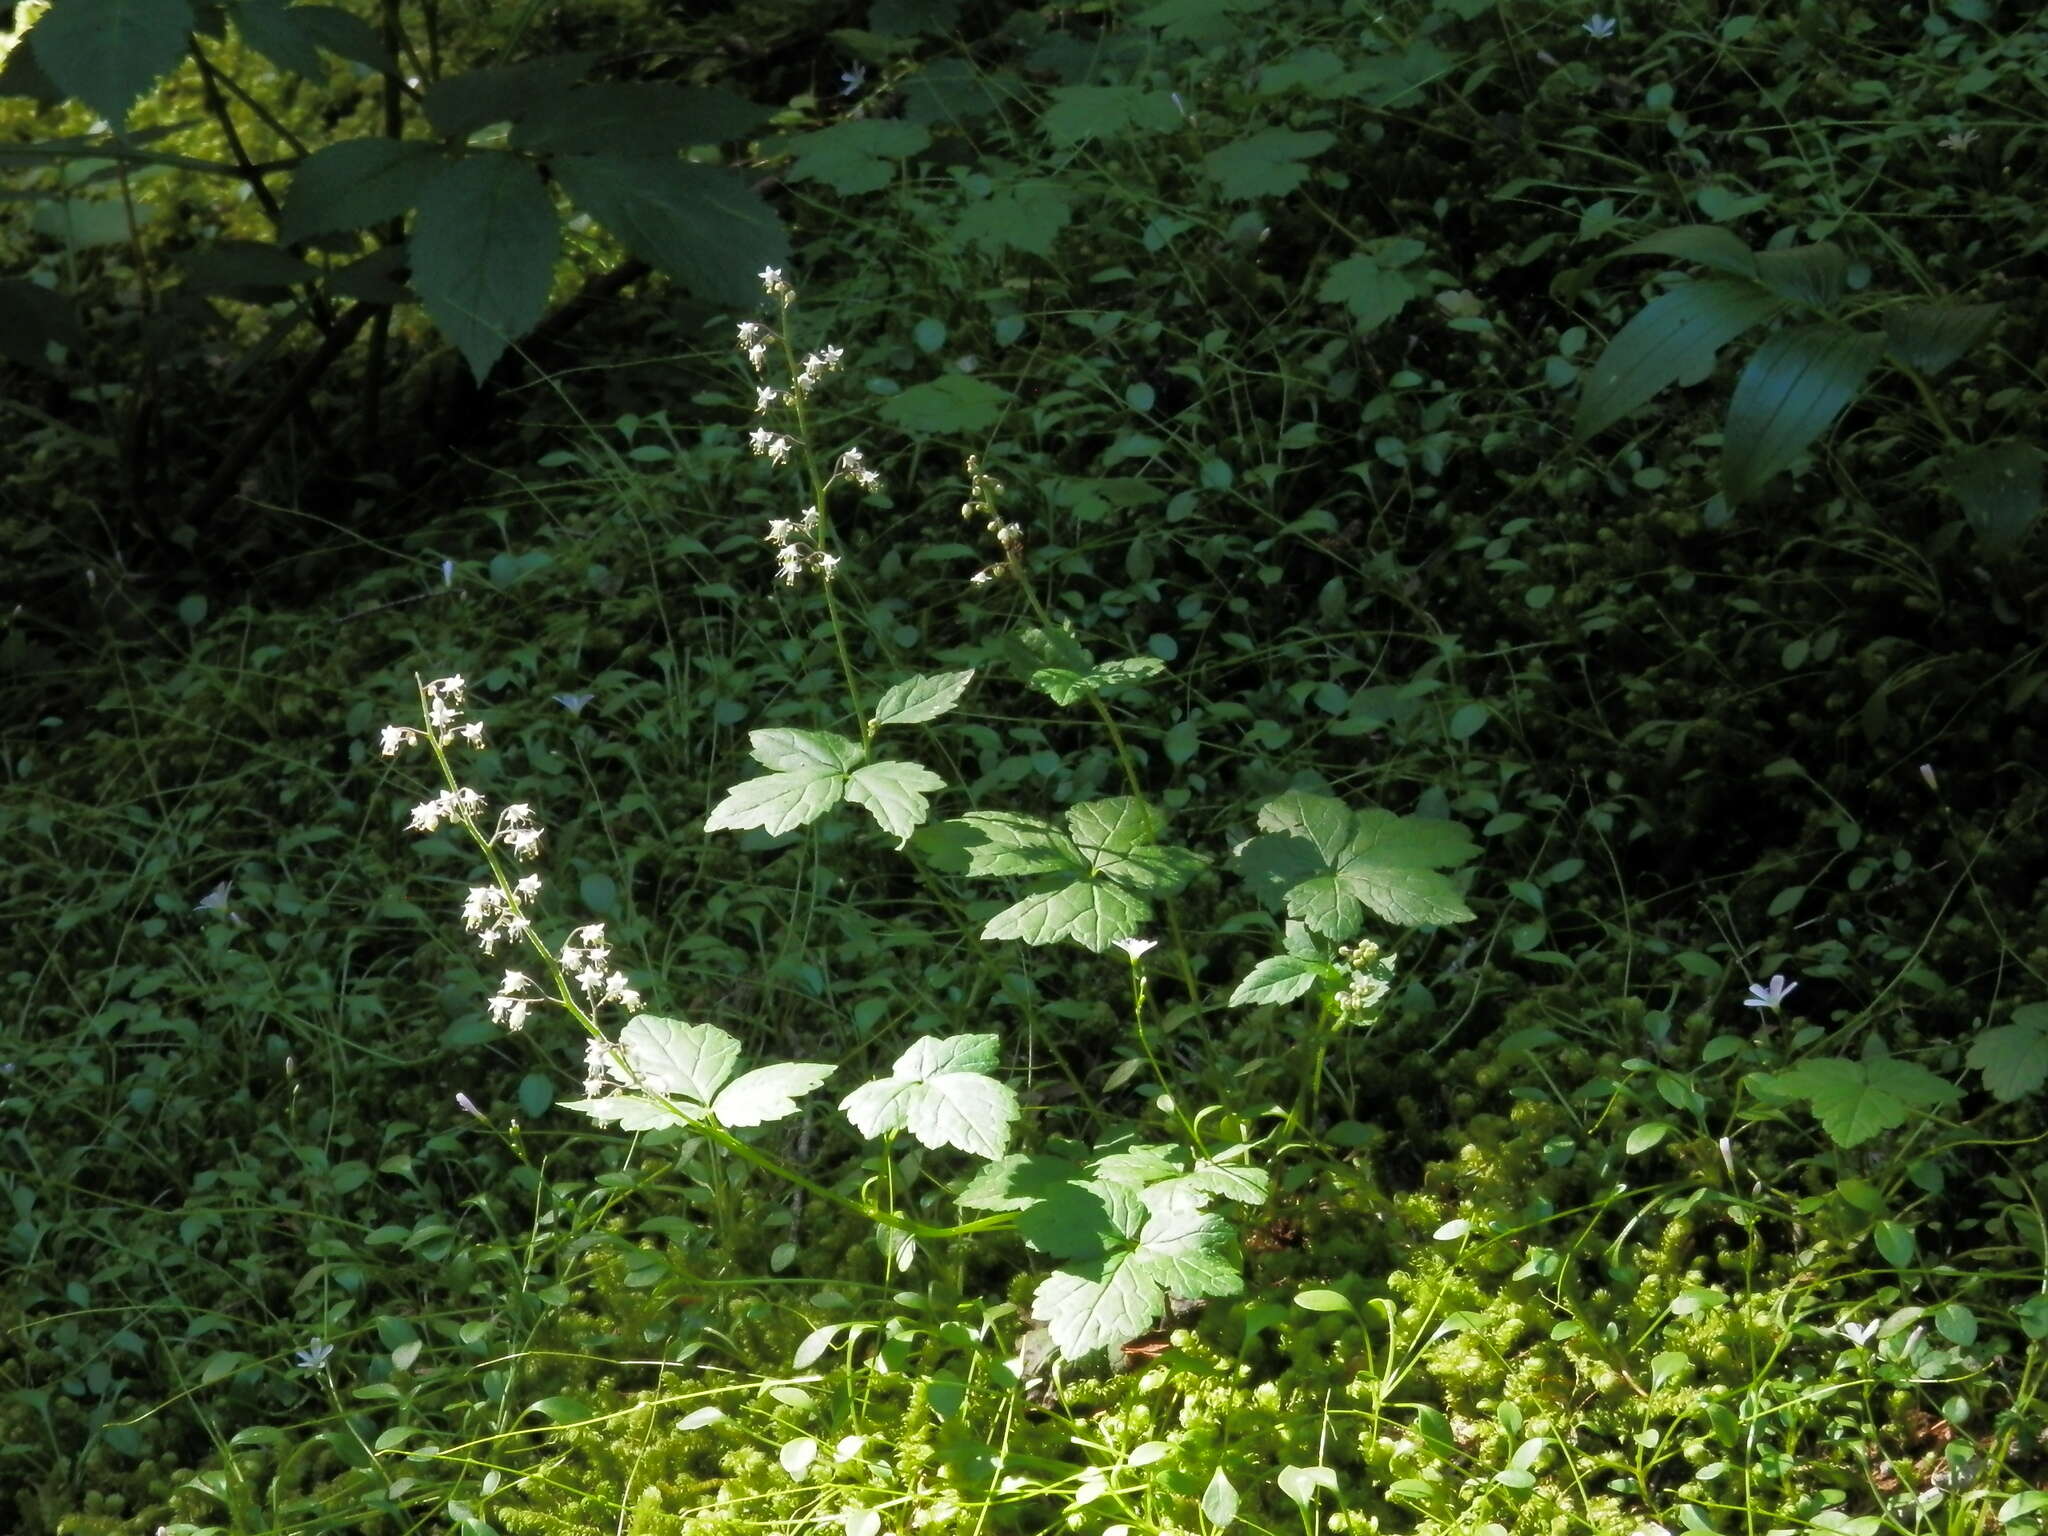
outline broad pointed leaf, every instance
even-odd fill
[[[1991,332],[2004,308],[2000,303],[1968,305],[1918,304],[1886,311],[1882,319],[1892,358],[1929,376],[1941,372],[1965,355]]]
[[[982,1070],[995,1064],[995,1036],[969,1035],[942,1040],[922,1039],[895,1061],[891,1076],[859,1087],[842,1100],[840,1108],[864,1135],[872,1137],[907,1129],[926,1147],[952,1146],[986,1158],[1001,1158],[1019,1108],[1014,1091]]]
[[[284,72],[316,80],[323,78],[328,68],[311,30],[305,26],[298,7],[289,7],[281,0],[244,0],[231,11],[237,31],[244,42]]]
[[[433,129],[445,138],[461,140],[487,126],[502,122],[517,122],[532,112],[544,109],[559,110],[574,83],[583,77],[600,56],[593,53],[560,53],[514,64],[485,67],[444,78],[427,87],[421,102]]]
[[[1293,193],[1308,176],[1306,161],[1334,145],[1336,136],[1326,131],[1301,131],[1269,126],[1207,153],[1199,164],[1203,173],[1216,183],[1224,198],[1242,201]]]
[[[181,63],[195,18],[186,0],[61,0],[44,14],[26,36],[38,63],[54,84],[120,129],[132,104]]]
[[[1984,1086],[1999,1102],[2011,1102],[2037,1092],[2048,1080],[2048,1005],[2031,1004],[2015,1009],[2012,1022],[1982,1031],[1971,1044],[1966,1063],[1982,1074]]]
[[[986,939],[1018,939],[1040,946],[1069,939],[1096,953],[1104,953],[1120,939],[1136,937],[1151,914],[1147,902],[1107,883],[1083,881],[1027,896],[989,920],[981,932]]]
[[[1074,1180],[1050,1189],[1019,1216],[1017,1231],[1031,1246],[1060,1260],[1093,1259],[1134,1236],[1142,1225],[1145,1210],[1130,1191],[1086,1180]]]
[[[826,128],[781,139],[769,146],[770,152],[793,154],[794,160],[782,173],[788,182],[821,181],[843,196],[879,191],[897,177],[900,162],[930,146],[932,136],[923,125],[887,118],[847,118]]]
[[[842,801],[847,783],[845,775],[827,770],[770,774],[746,780],[731,787],[719,805],[706,817],[705,831],[759,829],[775,837],[812,823]]]
[[[762,268],[787,266],[791,251],[786,231],[747,178],[730,168],[683,163],[670,157],[617,153],[557,157],[550,166],[571,200],[630,251],[696,295],[725,303],[754,305],[761,297],[757,275]]]
[[[1854,399],[1884,352],[1883,338],[1830,322],[1784,329],[1766,339],[1738,377],[1725,425],[1722,476],[1723,493],[1732,505],[1744,501],[1797,459]]]
[[[857,741],[833,733],[782,728],[768,728],[750,732],[750,752],[764,767],[783,772],[849,772],[862,761],[864,750]]]
[[[2040,516],[2043,504],[2043,455],[2039,449],[2025,442],[2007,441],[1977,447],[1960,453],[1943,468],[1942,480],[1962,505],[1967,522],[1979,538],[1987,554],[2002,558],[2016,551]]]
[[[1780,311],[1786,301],[1748,282],[1732,279],[1707,279],[1687,283],[1655,299],[1617,332],[1587,377],[1574,426],[1574,436],[1582,442],[1644,404],[1677,379],[1704,373],[1721,346]]]
[[[1057,1271],[1040,1283],[1033,1295],[1032,1311],[1046,1323],[1061,1357],[1073,1361],[1113,1347],[1146,1331],[1162,1309],[1165,1292],[1125,1253],[1116,1253],[1074,1269]]]
[[[561,234],[555,208],[533,167],[507,153],[483,153],[470,156],[443,170],[423,191],[410,245],[413,284],[433,321],[461,350],[480,384],[509,345],[529,332],[541,318],[552,283]]]
[[[362,138],[325,145],[298,165],[285,199],[278,239],[288,246],[325,234],[361,230],[404,216],[417,205],[428,186],[450,163],[432,144],[383,138]]]
[[[1865,1060],[1827,1058],[1810,1060],[1774,1076],[1777,1090],[1807,1101],[1829,1137],[1841,1148],[1853,1148],[1879,1134],[1905,1124],[1913,1114],[1944,1106],[1960,1096],[1954,1085],[1915,1064],[1892,1058],[1881,1057]]]
[[[1827,241],[1808,245],[1761,252],[1755,256],[1756,276],[1763,285],[1788,300],[1819,309],[1832,309],[1844,295],[1849,259],[1841,248]]]
[[[1757,258],[1748,245],[1726,228],[1718,225],[1685,225],[1665,229],[1644,237],[1617,251],[1609,259],[1646,254],[1666,255],[1743,279],[1755,279]]]
[[[624,1131],[636,1133],[663,1129],[683,1123],[687,1118],[661,1101],[641,1094],[617,1093],[590,1099],[564,1102],[561,1107],[583,1113],[602,1124],[614,1124]]]
[[[963,829],[968,874],[980,876],[1032,876],[1064,871],[1086,873],[1087,860],[1065,832],[1039,818],[1014,812],[972,812],[945,825]]]
[[[724,143],[745,137],[772,116],[769,109],[722,89],[648,83],[603,83],[549,93],[521,113],[507,142],[514,148],[554,154],[630,154],[646,156],[670,154],[692,146]]]
[[[1252,1006],[1262,1004],[1283,1004],[1294,1001],[1312,990],[1319,981],[1335,982],[1339,974],[1335,967],[1316,960],[1287,955],[1270,957],[1259,962],[1233,992],[1229,1001],[1232,1006]]]

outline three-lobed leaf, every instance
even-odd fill
[[[1853,1148],[1877,1135],[1905,1124],[1915,1114],[1936,1110],[1954,1102],[1960,1096],[1954,1085],[1916,1064],[1887,1056],[1858,1060],[1827,1058],[1810,1060],[1775,1075],[1770,1081],[1777,1092],[1806,1101],[1830,1139],[1843,1149]]]
[[[791,251],[787,233],[751,181],[731,168],[687,163],[670,155],[621,153],[561,154],[550,162],[551,170],[572,201],[632,253],[695,294],[724,303],[749,304],[759,298],[758,270],[786,265]]]
[[[1343,942],[1359,933],[1367,910],[1387,922],[1407,926],[1469,920],[1472,916],[1453,882],[1439,871],[1467,862],[1478,850],[1459,823],[1413,816],[1403,817],[1375,808],[1356,813],[1330,797],[1291,791],[1263,805],[1257,818],[1261,833],[1235,850],[1236,865],[1255,890],[1318,934]]]
[[[817,820],[844,799],[863,808],[902,844],[929,815],[929,793],[945,787],[945,780],[918,764],[895,760],[864,762],[865,750],[859,742],[831,733],[771,727],[750,733],[751,751],[758,761],[775,771],[734,785],[706,819],[705,831],[759,829],[778,836]]]
[[[2016,1007],[2010,1023],[1982,1031],[1971,1044],[1966,1060],[1969,1067],[1981,1073],[1984,1086],[1999,1102],[2011,1102],[2036,1092],[2048,1081],[2048,1004],[2036,1003]]]
[[[378,137],[346,140],[324,146],[298,164],[284,201],[278,239],[287,246],[325,234],[356,231],[404,216],[417,206],[428,186],[450,162],[433,144]]]
[[[1015,1091],[989,1074],[996,1066],[997,1036],[978,1034],[918,1040],[894,1063],[890,1077],[862,1085],[842,1099],[840,1109],[864,1136],[874,1137],[906,1130],[927,1148],[952,1147],[992,1160],[1003,1156],[1011,1129],[1020,1111]]]
[[[957,706],[975,675],[974,669],[913,677],[890,687],[877,703],[871,722],[874,727],[925,723],[947,714]]]
[[[776,1063],[733,1077],[741,1055],[738,1040],[716,1026],[641,1014],[623,1028],[614,1049],[634,1090],[581,1100],[566,1105],[627,1131],[648,1131],[710,1115],[729,1128],[744,1128],[779,1121],[795,1112],[798,1098],[822,1084],[837,1068],[823,1063]]]

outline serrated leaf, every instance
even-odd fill
[[[1200,163],[1202,172],[1216,183],[1225,199],[1246,200],[1292,193],[1308,176],[1306,161],[1335,144],[1335,135],[1321,130],[1304,132],[1270,126],[1206,154]]]
[[[1149,91],[1134,85],[1068,85],[1052,89],[1048,106],[1039,116],[1038,127],[1056,147],[1067,148],[1098,138],[1116,138],[1132,132],[1161,132],[1177,128],[1184,119],[1167,91]]]
[[[555,154],[630,154],[638,156],[668,155],[693,146],[725,143],[745,137],[769,119],[772,110],[723,89],[649,83],[596,83],[550,92],[523,109],[507,142],[516,149]]]
[[[1145,901],[1109,884],[1083,882],[1027,896],[990,919],[981,932],[984,939],[1018,939],[1038,946],[1071,940],[1096,953],[1104,953],[1120,939],[1136,937],[1149,918],[1151,909]]]
[[[1323,302],[1344,304],[1361,333],[1369,333],[1398,315],[1409,302],[1427,292],[1427,286],[1397,269],[1390,269],[1368,255],[1355,255],[1333,265],[1318,288],[1317,297]]]
[[[288,7],[279,0],[243,0],[231,13],[242,41],[286,73],[320,80],[327,69],[313,35],[298,13],[304,7]]]
[[[1806,1101],[1828,1135],[1840,1148],[1853,1148],[1879,1134],[1905,1124],[1914,1113],[1936,1109],[1954,1101],[1959,1095],[1954,1085],[1915,1064],[1887,1057],[1856,1061],[1836,1058],[1812,1059],[1774,1076],[1777,1090]]]
[[[946,787],[946,780],[921,765],[906,761],[889,760],[865,765],[847,777],[844,793],[847,801],[866,809],[882,828],[898,839],[899,848],[929,815],[929,794]]]
[[[507,153],[481,153],[447,166],[424,187],[409,246],[413,285],[435,325],[460,349],[480,384],[508,345],[530,332],[545,310],[560,244],[560,228],[553,203],[532,166]]]
[[[175,255],[174,259],[193,291],[253,295],[269,289],[273,295],[319,276],[319,270],[275,246],[253,241],[223,240]]]
[[[1915,304],[1885,311],[1883,323],[1891,355],[1900,362],[1930,376],[1939,373],[1964,356],[1991,332],[2004,308],[1999,302],[1973,305]]]
[[[758,271],[787,265],[792,251],[786,231],[750,180],[730,168],[685,163],[668,157],[623,154],[561,155],[551,162],[552,171],[573,203],[591,216],[626,249],[698,296],[724,303],[751,305],[760,299]]]
[[[1382,109],[1414,105],[1420,98],[1424,87],[1449,74],[1454,66],[1454,60],[1431,41],[1417,40],[1399,52],[1370,57],[1346,77],[1355,84],[1359,99],[1366,106]]]
[[[1093,656],[1069,630],[1063,627],[1035,628],[1021,630],[1007,637],[1009,644],[1025,656],[1045,665],[1085,673],[1095,665]],[[1028,673],[1030,666],[1028,661],[1023,669]]]
[[[899,162],[926,149],[932,141],[928,129],[919,124],[886,118],[846,119],[822,129],[777,140],[768,146],[768,152],[793,155],[793,162],[782,171],[786,182],[821,181],[843,196],[879,191],[897,177]]]
[[[875,411],[886,423],[914,436],[941,436],[981,433],[997,424],[1012,401],[1003,389],[977,378],[955,372],[933,381],[917,384],[883,400]]]
[[[1644,254],[1666,255],[1743,279],[1755,279],[1757,256],[1739,237],[1723,227],[1716,225],[1686,225],[1665,229],[1644,237],[1614,253],[1611,259]]]
[[[1048,1197],[1061,1184],[1085,1181],[1085,1173],[1080,1164],[1047,1153],[1011,1154],[986,1164],[955,1196],[956,1202],[971,1209],[1021,1211]]]
[[[1940,479],[1961,504],[1967,521],[1988,555],[1999,558],[2014,554],[2039,518],[2043,505],[2043,454],[2031,444],[2009,440],[1966,449],[1944,465]]]
[[[750,754],[763,766],[778,771],[802,772],[815,771],[848,772],[862,761],[866,751],[858,741],[834,733],[777,727],[751,731],[749,737]]]
[[[617,1093],[596,1098],[565,1102],[561,1107],[583,1113],[601,1124],[612,1124],[624,1131],[636,1133],[668,1128],[679,1123],[678,1112],[660,1101],[643,1095],[628,1093]]]
[[[1755,257],[1756,277],[1763,285],[1786,299],[1816,308],[1831,309],[1844,295],[1849,262],[1845,251],[1830,242],[1760,252]]]
[[[734,1037],[713,1025],[694,1023],[652,1015],[639,1015],[630,1021],[619,1034],[618,1044],[625,1061],[648,1092],[709,1105],[735,1069],[740,1057],[740,1045]]]
[[[2015,1010],[2012,1022],[1981,1032],[1972,1043],[1966,1058],[1967,1066],[1982,1073],[1984,1087],[2000,1102],[2011,1102],[2038,1091],[2048,1079],[2048,1005],[2029,1004]]]
[[[1085,857],[1066,832],[1041,819],[1016,812],[972,812],[945,824],[963,831],[962,845],[967,859],[967,873],[979,876],[1032,876],[1067,871],[1084,874],[1089,866]]]
[[[1883,354],[1883,338],[1830,323],[1782,329],[1765,340],[1738,377],[1724,428],[1722,491],[1731,506],[1744,501],[1797,459],[1856,396]]]
[[[1574,424],[1574,435],[1581,443],[1647,402],[1668,385],[1684,377],[1706,373],[1721,346],[1782,310],[1786,301],[1753,284],[1735,279],[1704,279],[1687,283],[1652,301],[1618,331],[1588,373]]]
[[[924,723],[945,715],[957,706],[975,675],[974,669],[913,677],[889,688],[877,703],[871,723],[876,727]]]
[[[195,17],[185,0],[64,0],[50,7],[25,36],[39,66],[66,95],[80,101],[120,130],[128,108],[182,62]]]
[[[503,122],[516,123],[531,112],[562,101],[600,56],[588,52],[554,54],[510,65],[487,66],[440,79],[427,87],[420,102],[435,132],[450,140],[463,140],[486,126]]]
[[[297,26],[323,50],[382,74],[393,75],[398,73],[396,62],[384,47],[376,30],[360,17],[335,5],[295,5],[290,13]]]
[[[706,818],[704,831],[759,829],[771,835],[781,835],[815,821],[843,800],[847,782],[845,774],[820,769],[801,772],[776,773],[746,780],[729,788],[725,797]]]
[[[1312,990],[1319,981],[1335,982],[1339,974],[1336,969],[1319,961],[1289,955],[1270,957],[1259,962],[1233,992],[1229,1000],[1230,1005],[1238,1007],[1292,1002]]]
[[[744,1073],[720,1090],[710,1107],[721,1123],[732,1128],[745,1128],[779,1121],[796,1112],[798,1098],[820,1086],[837,1068],[819,1063],[776,1063]]]
[[[1008,182],[999,183],[986,198],[967,203],[955,224],[952,238],[961,246],[995,258],[1012,249],[1037,256],[1049,256],[1058,235],[1071,221],[1074,194],[1060,183],[1048,180]]]
[[[1188,1172],[1167,1182],[1171,1188],[1207,1199],[1220,1198],[1247,1205],[1261,1205],[1268,1197],[1272,1181],[1265,1170],[1238,1163],[1225,1163],[1202,1159]]]
[[[298,165],[284,201],[278,237],[282,244],[295,244],[323,234],[361,230],[402,217],[416,206],[428,186],[450,164],[433,145],[377,137],[342,141],[322,147]]]
[[[907,1130],[926,1147],[951,1146],[988,1159],[1001,1158],[1020,1105],[1013,1090],[985,1072],[995,1065],[996,1036],[968,1035],[944,1039],[922,1038],[895,1061],[890,1077],[862,1085],[841,1101],[840,1108],[863,1134],[870,1138]]]
[[[1143,1223],[1145,1210],[1133,1191],[1091,1181],[1077,1180],[1049,1188],[1019,1216],[1017,1231],[1032,1247],[1062,1261],[1098,1258],[1113,1247],[1135,1235]]]
[[[1145,1331],[1161,1311],[1166,1292],[1135,1265],[1131,1253],[1116,1253],[1093,1262],[1080,1272],[1056,1271],[1041,1282],[1033,1294],[1032,1312],[1044,1321],[1061,1357],[1071,1362],[1112,1347]]]
[[[1258,819],[1266,835],[1253,838],[1235,853],[1239,869],[1268,900],[1278,895],[1289,914],[1323,936],[1345,942],[1356,935],[1368,910],[1387,922],[1408,926],[1469,920],[1472,915],[1451,880],[1436,871],[1468,861],[1478,850],[1459,823],[1415,817],[1399,817],[1377,808],[1355,813],[1330,798],[1291,792],[1265,804]]]

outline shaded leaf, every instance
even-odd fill
[[[533,167],[506,153],[476,154],[447,167],[425,187],[409,245],[413,285],[430,316],[465,356],[479,384],[511,343],[530,332],[545,310],[560,242],[560,229],[553,204]]]
[[[84,350],[88,341],[69,301],[57,292],[25,279],[0,280],[0,355],[44,374],[56,373],[46,353],[49,346],[57,343],[75,356]]]
[[[843,196],[878,191],[896,178],[899,161],[924,150],[931,143],[929,131],[923,125],[892,119],[848,119],[819,130],[775,140],[767,147],[769,152],[793,155],[793,161],[782,173],[788,182],[821,181]]]
[[[1757,257],[1745,242],[1724,227],[1713,225],[1683,225],[1655,232],[1615,252],[1610,259],[1643,254],[1665,255],[1722,272],[1730,276],[1753,280],[1756,276]]]
[[[1652,301],[1618,331],[1588,374],[1574,425],[1574,435],[1582,442],[1634,410],[1679,378],[1705,374],[1720,346],[1780,311],[1785,301],[1749,283],[1729,278],[1692,281]]]
[[[1782,329],[1765,340],[1738,377],[1725,425],[1722,471],[1723,494],[1732,505],[1752,497],[1771,478],[1792,464],[1855,398],[1883,353],[1883,338],[1831,323]]]
[[[976,378],[956,373],[909,388],[882,401],[875,412],[889,424],[915,436],[949,435],[982,432],[998,423],[1010,404],[1010,397],[1003,389]]]
[[[1902,1126],[1913,1114],[1942,1107],[1960,1097],[1955,1086],[1918,1065],[1885,1056],[1861,1061],[1833,1058],[1810,1060],[1776,1075],[1772,1081],[1778,1091],[1806,1101],[1830,1138],[1840,1147],[1853,1148],[1881,1133]]]
[[[1272,957],[1260,961],[1233,992],[1229,1000],[1232,1006],[1250,1006],[1260,1004],[1282,1004],[1293,1001],[1311,991],[1319,981],[1335,982],[1339,974],[1335,968],[1319,961],[1289,955]]]
[[[1176,129],[1184,119],[1167,91],[1150,91],[1134,85],[1065,85],[1051,90],[1049,106],[1040,114],[1038,127],[1056,147],[1067,148],[1098,138],[1115,138],[1134,131],[1152,133]]]
[[[2011,1023],[1982,1031],[1973,1042],[1967,1056],[1967,1066],[1982,1073],[1983,1085],[1999,1102],[2010,1102],[2037,1092],[2048,1079],[2048,1004],[2035,1003],[2016,1008]]]
[[[1943,467],[1942,481],[1961,503],[1966,519],[1989,555],[2002,558],[2016,551],[2039,517],[2043,503],[2043,453],[2033,445],[2015,440],[1978,446],[1958,454]]]
[[[758,271],[788,265],[790,247],[786,231],[746,178],[729,168],[689,164],[662,157],[622,155],[561,156],[551,163],[554,174],[574,204],[592,216],[629,251],[697,295],[720,302],[751,305],[759,299]]]
[[[1813,244],[1760,252],[1755,257],[1756,276],[1768,289],[1789,300],[1818,308],[1831,309],[1844,295],[1849,258],[1841,248],[1825,241]]]
[[[195,18],[186,0],[60,0],[39,19],[26,36],[40,68],[67,96],[77,99],[119,129],[130,106],[181,63]]]
[[[1040,256],[1050,255],[1057,235],[1070,221],[1074,197],[1069,189],[1051,180],[1000,182],[986,198],[968,203],[954,226],[954,239],[964,246],[994,257],[1009,249]]]
[[[1200,161],[1202,172],[1217,184],[1224,198],[1242,200],[1285,195],[1297,189],[1308,176],[1306,161],[1336,143],[1335,135],[1324,131],[1302,132],[1272,126],[1210,152]]]
[[[560,113],[574,83],[583,77],[600,56],[588,52],[553,55],[515,64],[487,67],[444,78],[426,87],[421,104],[434,130],[445,138],[463,140],[488,125],[503,122],[517,123],[530,113],[545,109]]]
[[[1886,311],[1882,319],[1892,358],[1928,375],[1939,373],[1961,358],[1989,334],[2004,308],[1999,302],[1973,305],[1916,304]]]
[[[723,89],[647,83],[601,83],[548,92],[521,110],[508,140],[510,147],[546,153],[644,156],[664,156],[694,146],[724,143],[745,137],[771,117],[771,110]]]
[[[403,216],[417,205],[426,188],[451,163],[430,144],[383,138],[362,138],[326,145],[300,163],[285,197],[278,237],[281,244],[292,245],[324,234],[362,230]]]
[[[242,41],[286,73],[317,79],[325,75],[327,67],[314,36],[299,13],[304,7],[289,7],[280,0],[244,0],[230,12]]]

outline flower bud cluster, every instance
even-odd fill
[[[1394,976],[1394,959],[1371,940],[1362,940],[1337,950],[1336,960],[1350,975],[1334,999],[1339,1025],[1359,1025],[1374,1022],[1391,992]]]
[[[1023,533],[1020,524],[1003,520],[997,506],[1005,487],[983,470],[978,457],[970,456],[966,462],[970,483],[970,499],[961,505],[961,515],[966,521],[983,516],[985,531],[995,539],[1002,553],[1001,560],[974,573],[970,580],[974,586],[985,585],[1006,574],[1020,574],[1024,547]]]

